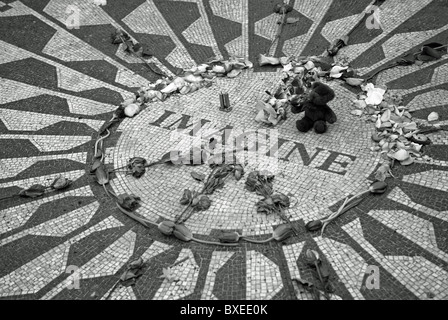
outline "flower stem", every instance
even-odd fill
[[[272,240],[274,240],[274,237],[271,237],[267,239],[263,240],[257,240],[249,238],[247,238],[243,236],[241,236],[242,239],[248,242],[255,243],[266,243]]]
[[[137,221],[146,227],[149,227],[148,223],[149,224],[150,222],[145,219],[141,218],[137,216],[131,212],[123,208],[117,203],[118,204],[116,204],[119,210],[131,218]]]
[[[228,243],[214,242],[210,241],[202,240],[196,238],[192,238],[191,240],[199,243],[215,245],[230,246],[236,246],[239,244],[237,243]]]
[[[0,197],[0,201],[3,200],[4,200],[16,197],[16,196],[20,196],[18,194],[14,194],[12,195],[1,198]]]

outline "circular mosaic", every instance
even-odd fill
[[[336,91],[336,98],[330,104],[338,116],[338,121],[329,127],[328,132],[320,136],[313,131],[299,133],[294,124],[303,114],[289,114],[288,120],[270,129],[254,121],[257,101],[268,97],[264,90],[273,91],[280,83],[281,73],[254,73],[249,71],[234,79],[219,79],[213,86],[185,96],[174,96],[162,103],[153,103],[136,118],[124,120],[118,130],[121,134],[115,149],[114,167],[122,167],[131,157],[138,156],[154,161],[170,150],[181,150],[185,155],[195,143],[206,142],[213,137],[225,146],[224,151],[241,147],[235,143],[241,135],[257,132],[265,133],[266,141],[258,144],[258,148],[243,154],[246,173],[266,167],[275,174],[274,191],[286,194],[291,193],[298,204],[286,212],[293,221],[303,219],[307,221],[318,217],[327,212],[329,206],[366,187],[366,178],[374,169],[378,161],[368,150],[371,146],[370,135],[372,125],[350,116],[350,104],[356,95],[333,82],[328,83]],[[138,194],[143,200],[138,213],[156,223],[160,217],[172,220],[184,210],[179,201],[185,188],[201,191],[202,183],[191,178],[191,170],[207,175],[211,170],[208,165],[194,166],[177,166],[159,165],[148,168],[147,173],[139,179],[119,173],[114,182],[117,191]],[[194,233],[209,235],[212,229],[229,230],[239,229],[245,234],[263,234],[272,232],[272,226],[282,222],[280,217],[258,214],[254,205],[261,197],[244,189],[245,177],[239,181],[228,177],[224,187],[211,195],[212,204],[209,209],[193,215],[186,223]],[[227,113],[220,111],[219,92],[228,92],[233,110]]]

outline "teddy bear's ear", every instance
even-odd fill
[[[311,95],[313,103],[317,105],[324,105],[335,98],[335,94],[332,88],[325,84],[318,82],[314,82],[312,86],[312,92],[313,94]]]

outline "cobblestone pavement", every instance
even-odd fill
[[[304,224],[338,209],[345,198],[368,188],[380,158],[370,151],[373,124],[350,114],[351,102],[359,91],[338,80],[328,82],[337,94],[331,104],[339,119],[324,135],[297,132],[294,123],[300,115],[292,115],[278,127],[280,162],[274,182],[275,191],[293,194],[298,204],[286,212],[300,233],[282,242],[273,241],[263,244],[240,242],[237,246],[229,247],[182,241],[159,233],[157,223],[174,218],[183,208],[178,202],[185,188],[202,188],[190,175],[191,166],[152,166],[140,180],[119,172],[111,176],[111,188],[118,193],[134,193],[142,198],[142,206],[135,212],[153,223],[148,229],[121,213],[89,172],[97,133],[124,99],[131,97],[138,87],[161,78],[139,60],[123,52],[123,46],[110,44],[110,33],[119,27],[150,49],[154,56],[147,62],[168,73],[202,63],[211,57],[243,56],[255,64],[234,79],[218,78],[211,87],[150,104],[137,117],[124,119],[105,142],[107,167],[121,167],[134,155],[153,161],[178,144],[169,137],[176,128],[185,129],[196,119],[210,132],[229,128],[245,130],[265,128],[255,122],[255,103],[280,82],[280,72],[273,67],[259,67],[256,56],[266,51],[275,35],[279,16],[273,12],[275,0],[103,0],[1,0],[0,5],[0,197],[6,196],[37,183],[47,185],[60,174],[74,181],[69,188],[37,198],[13,198],[0,201],[0,299],[106,299],[137,300],[183,299],[194,300],[302,300],[313,299],[308,292],[300,292],[294,277],[320,285],[315,272],[304,260],[306,249],[314,249],[329,268],[333,299],[380,300],[448,299],[448,138],[445,130],[428,135],[433,142],[422,150],[435,161],[394,166],[386,194],[364,196],[363,202],[327,227],[325,234],[305,232]],[[379,0],[381,29],[368,29],[365,22],[370,15],[363,15],[371,0],[289,0],[294,9],[288,16],[300,19],[298,23],[286,25],[279,43],[269,52],[274,55],[320,55],[335,38],[342,37],[361,19],[351,35],[350,45],[340,50],[336,60],[345,57],[362,76],[369,75],[408,51],[429,42],[448,43],[447,0]],[[211,209],[193,215],[185,224],[198,239],[215,240],[221,230],[236,230],[243,235],[265,240],[282,221],[278,216],[257,214],[254,204],[261,198],[244,189],[244,180],[228,179],[224,188],[211,196]],[[448,128],[448,56],[419,66],[402,66],[382,72],[375,81],[402,95],[413,116],[425,120],[430,112],[438,111],[443,128]],[[135,286],[119,286],[110,292],[129,262],[141,257],[147,262]],[[228,91],[233,108],[229,114],[219,111],[218,93]],[[66,28],[72,5],[80,13],[80,28]],[[71,289],[73,268],[79,268],[79,289]],[[208,175],[209,166],[196,166],[194,170]],[[162,277],[164,268],[170,267],[172,277]],[[372,289],[370,271],[379,276]]]

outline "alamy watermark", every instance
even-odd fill
[[[373,11],[371,15],[367,17],[365,24],[368,29],[381,29],[382,27],[380,19],[380,11],[379,7],[375,5],[370,5],[372,6],[367,7],[365,11],[363,11],[367,14],[369,14]]]
[[[67,29],[80,29],[80,24],[81,10],[78,6],[74,5],[68,5],[66,8],[65,13],[69,15],[68,16],[65,21],[65,22]],[[107,0],[88,0],[90,1],[94,4],[99,6],[103,6],[107,5]]]
[[[70,290],[73,289],[80,289],[80,282],[81,276],[79,267],[74,265],[69,265],[64,272],[72,274],[67,278],[67,281],[66,288]]]
[[[369,275],[367,276],[366,281],[366,288],[370,290],[373,289],[379,289],[380,287],[380,276],[379,267],[375,265],[368,265],[365,273]]]

